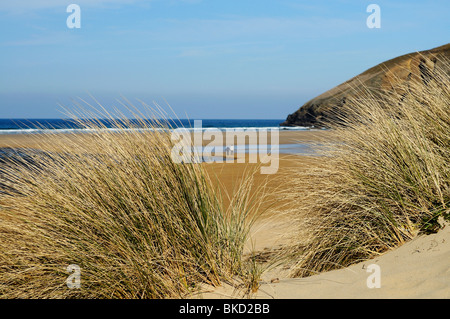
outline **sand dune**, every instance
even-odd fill
[[[328,272],[305,278],[283,278],[279,271],[270,271],[263,276],[263,282],[258,291],[252,298],[273,299],[315,299],[319,298],[330,299],[368,299],[372,298],[383,299],[398,299],[427,298],[446,299],[450,298],[450,225],[448,225],[436,234],[420,236],[396,249],[388,252],[376,258],[359,263],[343,269]],[[225,285],[216,289],[210,289],[198,297],[207,299],[212,298],[242,298],[242,292],[236,290],[230,286]],[[374,283],[369,277],[375,275],[374,270],[370,271],[373,264],[379,265],[380,287],[369,288],[367,281]],[[266,240],[272,237],[273,233],[267,232]]]
[[[448,226],[436,234],[420,236],[398,248],[382,255],[377,258],[356,264],[344,269],[337,270],[302,279],[285,279],[273,284],[262,284],[256,297],[265,298],[446,298],[450,298],[450,227]],[[368,277],[375,273],[367,267],[372,264],[378,265],[380,272],[380,288],[369,288],[367,283]]]

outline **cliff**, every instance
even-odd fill
[[[379,64],[316,97],[306,103],[295,112],[289,115],[285,121],[279,126],[308,126],[321,127],[326,126],[325,122],[330,119],[332,112],[339,112],[339,108],[349,99],[353,97],[364,88],[369,92],[392,91],[401,89],[409,81],[415,78],[419,79],[425,83],[430,77],[434,69],[438,67],[445,69],[450,73],[448,61],[450,61],[450,43],[430,50],[428,50],[412,53],[397,57]]]

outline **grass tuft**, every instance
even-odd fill
[[[327,124],[335,131],[338,141],[329,142],[321,145],[322,155],[318,160],[319,165],[305,174],[299,174],[293,199],[300,203],[298,210],[301,221],[301,236],[294,238],[293,253],[297,260],[292,276],[306,276],[342,267],[374,257],[402,244],[422,232],[436,231],[440,226],[439,219],[448,218],[450,211],[450,75],[443,70],[436,69],[431,73],[431,79],[425,83],[420,79],[412,79],[397,91],[372,93],[361,91],[357,99],[344,103],[343,109],[333,116],[335,121]]]
[[[251,222],[247,217],[253,207],[249,196],[250,182],[244,183],[226,210],[222,204],[221,197],[200,164],[174,163],[171,153],[174,144],[169,134],[162,129],[167,122],[139,120],[140,130],[129,130],[130,123],[125,119],[115,121],[114,130],[107,129],[97,120],[74,119],[91,133],[83,134],[62,134],[35,137],[43,140],[40,149],[48,151],[23,150],[24,156],[16,157],[3,164],[1,173],[4,192],[0,198],[0,297],[5,298],[183,298],[202,284],[217,286],[223,281],[243,273],[242,252]],[[69,274],[66,267],[73,264],[78,265],[81,271],[81,289],[69,289],[66,283]]]

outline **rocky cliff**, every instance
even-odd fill
[[[324,122],[330,119],[332,113],[338,111],[343,104],[360,92],[362,88],[370,92],[391,91],[398,90],[414,78],[419,79],[425,83],[430,77],[434,69],[438,67],[446,69],[450,73],[448,62],[450,59],[450,43],[430,50],[411,53],[386,61],[375,66],[307,102],[296,111],[288,116],[281,126],[308,126],[321,127],[325,126]]]

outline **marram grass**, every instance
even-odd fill
[[[228,208],[223,207],[220,192],[212,185],[201,164],[177,164],[171,159],[172,142],[169,134],[153,129],[163,127],[162,123],[142,121],[140,125],[148,130],[141,131],[126,130],[126,121],[118,121],[114,131],[106,130],[96,120],[84,125],[92,130],[89,134],[66,134],[47,136],[41,148],[53,150],[46,152],[28,152],[27,162],[22,158],[16,158],[9,164],[2,164],[2,182],[8,186],[5,193],[0,196],[0,298],[181,298],[196,290],[199,284],[219,285],[222,281],[245,274],[241,255],[251,221],[247,216],[252,208],[250,196],[251,178],[245,180]],[[80,289],[70,289],[66,282],[70,274],[67,270],[68,265],[79,265],[81,284]]]
[[[293,235],[293,254],[296,260],[292,276],[305,276],[342,267],[377,256],[404,243],[422,232],[437,231],[443,219],[448,218],[450,211],[450,76],[446,71],[435,69],[430,80],[424,84],[421,78],[413,79],[398,92],[382,92],[372,93],[361,91],[358,99],[347,102],[329,125],[335,132],[339,142],[333,141],[326,148],[327,141],[323,141],[321,148],[323,157],[318,159],[317,167],[305,174],[300,174],[294,183],[292,199],[298,202],[301,236]]]

